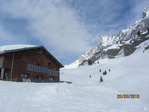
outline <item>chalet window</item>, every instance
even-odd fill
[[[27,64],[27,71],[29,71],[41,73],[45,73],[49,75],[50,76],[58,76],[59,74],[59,72],[55,70],[50,70],[46,67],[39,66],[30,64]]]
[[[50,61],[48,64],[48,67],[52,66],[51,65]]]
[[[24,79],[28,79],[29,78],[29,74],[21,74],[21,77]]]

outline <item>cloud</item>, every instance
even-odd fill
[[[94,32],[96,35],[97,33],[100,35],[108,35],[115,34],[119,31],[128,27],[131,25],[133,25],[136,20],[140,19],[143,9],[143,8],[145,5],[149,5],[147,0],[77,0],[73,0],[68,3],[71,4],[73,8],[77,10],[77,12],[81,17],[82,20],[79,21],[81,21],[89,28],[90,32]]]
[[[134,4],[131,10],[130,9],[131,18],[128,22],[128,25],[127,26],[131,24],[132,25],[136,22],[134,21],[138,21],[137,20],[142,18],[143,11],[145,7],[149,6],[149,1],[147,0],[135,0],[134,3]]]
[[[59,54],[64,55],[68,52],[68,55],[75,55],[81,53],[85,51],[91,47],[91,36],[86,30],[85,26],[80,22],[78,20],[79,16],[75,15],[75,11],[74,11],[66,5],[64,1],[58,0],[33,0],[35,1],[29,0],[12,0],[14,1],[5,2],[2,7],[1,9],[14,18],[26,19],[28,21],[28,25],[26,27],[27,30],[31,32],[32,36],[37,39],[42,43],[48,48],[52,48],[58,52],[55,53]]]
[[[10,40],[11,42],[12,40],[12,35],[9,34],[4,30],[5,29],[0,26],[0,38],[2,42]]]

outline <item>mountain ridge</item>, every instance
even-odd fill
[[[110,36],[104,35],[101,36],[101,39],[96,48],[91,48],[83,55],[79,56],[78,60],[77,60],[73,63],[65,67],[68,68],[75,68],[79,66],[88,65],[90,65],[94,63],[100,63],[96,60],[108,58],[109,59],[117,57],[119,55],[129,56],[130,55],[137,49],[136,46],[137,46],[143,42],[149,39],[149,7],[145,7],[143,13],[142,18],[135,22],[134,26],[129,27],[126,29],[120,31],[115,35]]]

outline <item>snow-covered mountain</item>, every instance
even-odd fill
[[[146,7],[143,12],[143,14],[142,19],[138,20],[134,25],[134,26],[128,28],[119,32],[115,35],[109,36],[103,35],[102,34],[101,39],[97,47],[95,48],[91,48],[85,55],[81,55],[78,60],[68,66],[65,67],[67,68],[71,68],[83,65],[95,63],[100,63],[100,59],[104,59],[107,58],[109,59],[114,58],[120,56],[126,56],[130,55],[137,49],[136,46],[137,46],[143,42],[149,39],[149,7]]]
[[[116,58],[110,59],[106,58],[104,59],[100,59],[100,64],[94,64],[91,66],[86,65],[73,69],[61,69],[61,78],[59,79],[63,80],[72,81],[72,85],[75,85],[76,89],[77,88],[79,84],[79,87],[81,91],[78,91],[83,94],[82,95],[81,99],[85,100],[83,96],[87,95],[90,99],[91,104],[94,102],[94,108],[93,112],[101,111],[102,112],[138,112],[149,112],[149,86],[148,88],[149,82],[149,71],[148,67],[149,63],[148,56],[149,58],[149,50],[145,47],[149,45],[149,40],[146,40],[136,47],[136,49],[133,54],[132,54],[128,56],[121,56]],[[120,94],[118,93],[125,94],[139,94],[141,98],[137,99],[116,99],[116,95],[113,94]],[[102,103],[107,109],[98,109],[98,108]],[[88,111],[91,112],[90,107],[89,105],[85,107],[89,109]],[[107,75],[103,75],[103,71],[107,71]],[[104,82],[100,82],[100,77],[102,77]],[[85,92],[82,92],[83,88],[87,88]],[[95,102],[91,99],[98,98]],[[87,100],[85,104],[90,104]],[[107,88],[109,89],[106,93],[105,91]],[[92,91],[94,93],[89,93],[88,91]],[[146,48],[145,52],[144,48]]]

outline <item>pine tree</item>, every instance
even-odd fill
[[[103,82],[103,79],[101,75],[100,78],[100,82]]]
[[[91,75],[88,77],[91,78]]]
[[[99,72],[101,72],[101,69],[99,69]]]
[[[105,71],[104,70],[103,75],[106,75],[108,73]]]

